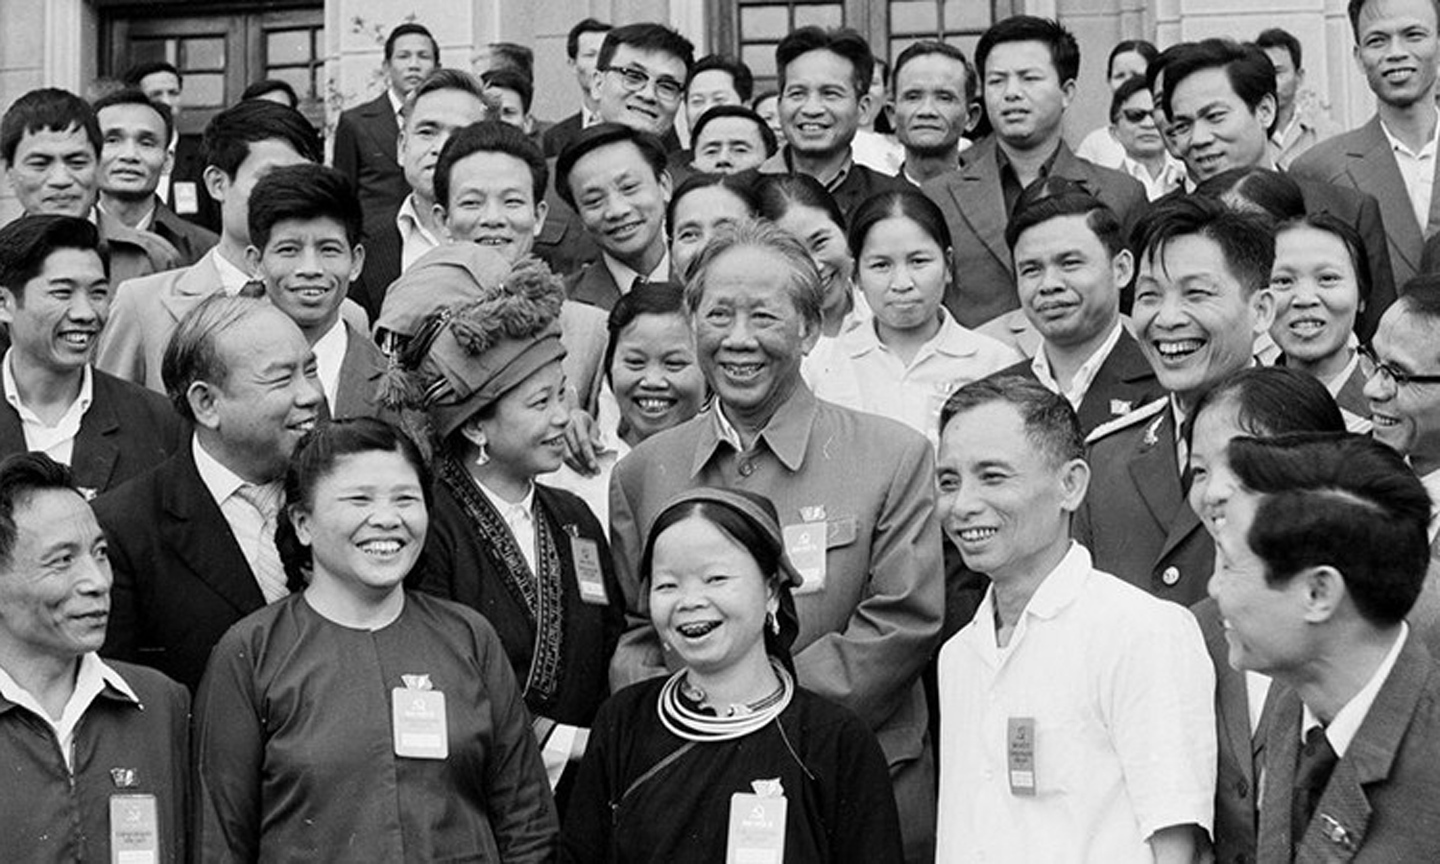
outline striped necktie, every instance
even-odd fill
[[[263,518],[263,528],[251,563],[255,577],[267,604],[289,595],[287,580],[275,543],[275,535],[283,491],[279,481],[261,485],[245,484],[234,493],[255,509]]]

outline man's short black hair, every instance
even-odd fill
[[[1349,0],[1347,8],[1347,15],[1352,27],[1352,33],[1358,43],[1359,37],[1359,30],[1358,19],[1366,4],[1373,0]],[[1436,12],[1437,18],[1440,18],[1440,0],[1432,0],[1432,7]]]
[[[103,139],[94,110],[80,97],[68,91],[55,88],[41,88],[27,92],[15,101],[0,119],[0,158],[8,165],[13,165],[16,151],[24,136],[47,130],[62,133],[75,129],[84,130],[98,160],[103,144]]]
[[[273,168],[255,184],[248,201],[248,225],[252,245],[263,251],[269,240],[274,226],[285,220],[309,221],[322,218],[329,219],[343,226],[348,244],[352,249],[360,243],[363,220],[363,213],[357,194],[346,177],[334,169],[317,164],[307,163]]]
[[[1056,20],[1026,15],[1018,15],[998,21],[983,33],[975,49],[976,64],[983,81],[988,56],[997,45],[1018,42],[1038,42],[1047,46],[1061,84],[1078,79],[1080,65],[1080,49],[1074,35]]]
[[[1264,30],[1256,37],[1254,44],[1263,50],[1275,48],[1284,48],[1290,56],[1293,67],[1297,70],[1302,69],[1302,45],[1292,33],[1277,27]]]
[[[778,141],[772,129],[753,109],[740,105],[717,105],[708,109],[696,120],[691,132],[692,147],[699,141],[702,131],[713,121],[727,117],[741,118],[752,122],[757,126],[767,158],[774,155],[778,148]]]
[[[1232,89],[1252,113],[1266,96],[1275,97],[1277,87],[1275,70],[1272,62],[1259,47],[1226,39],[1212,38],[1173,46],[1164,53],[1163,91],[1160,95],[1162,108],[1167,118],[1173,118],[1172,95],[1180,83],[1197,72],[1217,68],[1224,70]]]
[[[108,259],[101,247],[97,227],[90,221],[72,216],[54,215],[25,215],[0,228],[0,286],[10,290],[18,303],[24,303],[24,288],[27,283],[39,276],[50,256],[58,250],[71,249],[94,252],[100,257],[108,273]]]
[[[1274,221],[1267,216],[1257,213],[1234,210],[1218,200],[1203,196],[1192,195],[1175,197],[1157,202],[1137,228],[1133,242],[1137,263],[1153,256],[1160,257],[1170,242],[1183,236],[1199,236],[1211,240],[1219,247],[1228,270],[1238,281],[1245,297],[1268,287],[1274,260]]]
[[[440,50],[437,41],[430,31],[423,25],[413,22],[407,22],[399,25],[392,30],[385,40],[383,57],[386,62],[392,60],[398,38],[408,35],[422,35],[430,41],[436,65],[440,64]]]
[[[533,203],[537,205],[543,201],[548,182],[548,166],[543,154],[530,137],[514,126],[497,120],[486,120],[472,124],[453,133],[439,154],[433,176],[435,201],[448,210],[450,205],[451,179],[454,165],[465,158],[478,152],[498,152],[513,156],[525,163],[531,176]]]
[[[286,81],[279,79],[264,79],[248,85],[241,95],[241,101],[259,99],[273,93],[277,92],[285,94],[290,107],[297,108],[300,103],[300,99],[294,88]]]
[[[753,92],[754,81],[752,72],[746,64],[727,55],[719,54],[711,54],[699,59],[694,65],[690,72],[686,88],[688,96],[689,87],[696,76],[705,71],[721,71],[728,74],[742,103],[748,102]]]
[[[1397,451],[1367,436],[1345,433],[1302,433],[1263,439],[1243,437],[1232,440],[1227,447],[1228,463],[1244,487],[1262,496],[1246,539],[1249,546],[1265,565],[1265,580],[1271,586],[1283,585],[1304,570],[1320,566],[1332,566],[1343,576],[1346,590],[1362,618],[1382,628],[1400,623],[1412,608],[1426,580],[1429,555],[1427,532],[1432,506],[1423,484]]]
[[[900,72],[907,63],[924,56],[939,55],[956,61],[962,65],[964,70],[964,97],[967,104],[975,101],[978,95],[978,82],[975,68],[962,50],[950,44],[935,40],[923,40],[912,44],[903,50],[895,62],[890,78],[892,98],[899,98],[896,89]]]
[[[570,30],[567,36],[566,49],[569,60],[574,61],[578,56],[580,37],[587,33],[606,33],[613,29],[612,25],[591,17],[587,17],[578,22]]]
[[[527,115],[530,113],[534,93],[533,82],[521,72],[515,69],[503,67],[489,70],[481,75],[481,81],[486,88],[494,88],[513,91],[519,96],[523,113]]]
[[[162,72],[174,75],[183,89],[183,75],[175,65],[166,61],[151,61],[135,65],[127,69],[122,79],[127,86],[141,87],[143,79],[153,74]]]
[[[203,136],[203,149],[207,166],[213,165],[233,179],[240,166],[249,155],[252,144],[267,140],[278,140],[287,144],[306,160],[317,163],[322,161],[322,146],[315,130],[306,118],[296,110],[268,100],[250,100],[241,102],[215,115],[206,126]]]
[[[15,453],[0,462],[0,567],[10,568],[18,536],[16,511],[26,504],[36,492],[54,490],[69,491],[81,496],[68,466],[57,462],[42,451]]]
[[[598,54],[596,68],[603,71],[609,68],[617,49],[623,45],[642,51],[667,53],[684,63],[687,81],[695,61],[693,43],[675,30],[660,24],[645,22],[615,27],[607,31]]]
[[[961,387],[947,399],[941,411],[939,429],[942,436],[946,427],[959,414],[993,403],[1010,404],[1020,414],[1025,433],[1031,444],[1047,456],[1051,464],[1057,467],[1075,459],[1083,459],[1085,455],[1085,437],[1074,409],[1067,400],[1042,385],[1036,380],[1018,375],[1007,375],[981,379]]]
[[[667,171],[668,158],[664,145],[658,137],[622,124],[614,123],[601,123],[584,130],[560,153],[556,163],[556,191],[569,207],[578,210],[574,193],[570,185],[570,175],[576,163],[587,154],[599,148],[613,144],[628,142],[636,147],[657,178]]]
[[[1056,218],[1071,216],[1085,216],[1085,224],[1096,236],[1112,259],[1125,248],[1125,238],[1122,226],[1114,211],[1081,184],[1064,178],[1052,177],[1031,184],[1020,196],[1005,231],[1005,239],[1012,253],[1019,238],[1026,230]]]
[[[826,50],[850,62],[853,71],[852,79],[857,99],[868,93],[872,82],[874,67],[874,56],[866,39],[852,28],[823,28],[816,26],[806,26],[795,30],[782,39],[775,49],[776,67],[781,90],[784,90],[787,66],[799,57],[816,50]]]
[[[491,71],[506,69],[517,71],[533,82],[534,72],[534,51],[529,47],[517,42],[492,42],[488,45],[491,61]]]
[[[173,114],[167,105],[150,99],[137,87],[127,87],[112,91],[101,96],[92,103],[92,108],[97,118],[103,109],[120,105],[140,105],[153,110],[162,120],[165,132],[164,143],[167,147],[174,134],[174,121]],[[103,146],[103,129],[102,131],[102,148]]]

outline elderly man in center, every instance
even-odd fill
[[[659,511],[678,493],[700,485],[744,489],[772,497],[780,514],[787,554],[805,578],[797,593],[800,629],[794,655],[799,684],[856,711],[874,730],[887,757],[899,807],[908,861],[929,861],[934,829],[934,776],[920,672],[934,648],[944,615],[941,549],[930,480],[933,458],[925,437],[891,420],[852,411],[817,400],[800,376],[800,361],[818,337],[823,288],[809,254],[797,242],[766,223],[746,223],[721,231],[694,263],[686,297],[702,369],[717,398],[710,411],[645,441],[617,464],[611,483],[611,542],[631,621],[610,667],[614,689],[662,673],[676,661],[649,623],[645,600],[638,590],[642,542]],[[725,641],[727,623],[720,616],[683,637],[696,643]]]

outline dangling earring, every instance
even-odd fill
[[[777,617],[773,612],[767,611],[766,616],[766,625],[777,638],[780,634],[780,626]]]
[[[490,456],[487,449],[486,443],[483,441],[478,444],[478,452],[474,460],[476,465],[482,467],[486,465],[490,462]]]

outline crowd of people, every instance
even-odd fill
[[[855,30],[799,27],[775,46],[778,89],[757,93],[751,70],[658,23],[578,22],[566,42],[582,110],[553,124],[534,118],[533,53],[521,44],[492,44],[484,74],[442,67],[438,43],[421,22],[398,25],[384,43],[385,92],[341,114],[327,148],[283,82],[257,82],[192,140],[176,131],[185,83],[173,65],[147,63],[87,98],[51,87],[23,94],[0,117],[0,156],[24,214],[0,229],[0,758],[2,858],[19,861],[967,862],[1440,861],[1440,326],[1440,200],[1436,199],[1440,6],[1433,0],[1349,0],[1349,26],[1378,112],[1342,133],[1303,92],[1302,44],[1285,30],[1172,45],[1122,41],[1108,56],[1109,121],[1072,152],[1062,133],[1082,60],[1075,37],[1055,20],[1016,15],[993,24],[970,56],[942,41],[915,41],[886,64]]]

